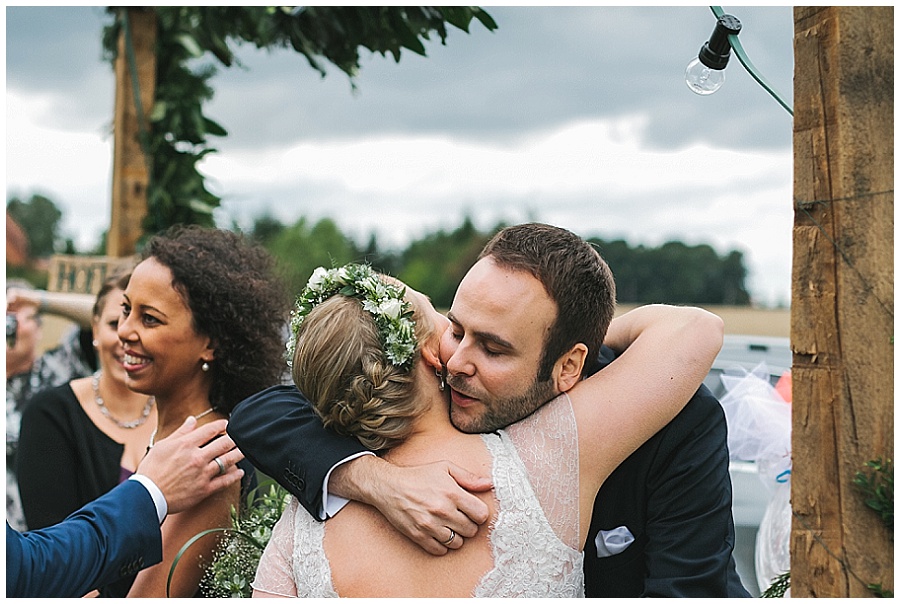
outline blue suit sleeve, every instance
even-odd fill
[[[322,495],[325,478],[330,470],[345,459],[366,450],[356,438],[342,436],[325,428],[309,403],[294,385],[277,385],[269,388],[246,399],[237,405],[230,417],[227,431],[248,460],[263,473],[276,481],[297,498],[313,517],[319,518],[318,512],[322,506]]]
[[[62,522],[44,529],[22,533],[15,531],[7,523],[7,597],[79,597],[96,588],[139,571],[162,560],[162,541],[155,507],[148,490],[135,480],[126,482],[72,514]]]

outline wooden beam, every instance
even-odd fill
[[[147,213],[147,192],[150,176],[147,159],[141,146],[139,138],[140,126],[135,100],[132,70],[129,64],[124,29],[120,32],[115,70],[116,81],[114,127],[114,147],[111,219],[107,243],[107,255],[115,257],[128,256],[135,253],[137,242],[143,233],[142,223]],[[145,118],[144,127],[150,128],[146,118],[152,108],[155,92],[156,70],[156,17],[153,9],[133,8],[122,8],[126,13],[130,29],[141,102]]]
[[[869,459],[893,458],[893,197],[893,7],[795,7],[794,158],[794,240],[791,337],[794,354],[793,379],[791,587],[792,597],[858,597],[872,595],[866,584],[876,584],[893,591],[893,537],[853,484],[853,478]]]

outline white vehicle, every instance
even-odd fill
[[[734,555],[738,572],[745,587],[754,597],[760,595],[755,568],[756,535],[772,493],[761,483],[755,463],[747,461],[732,461],[729,466],[733,489],[733,514],[735,526],[735,544]],[[788,338],[733,335],[725,335],[722,349],[704,383],[720,401],[727,391],[720,376],[725,375],[745,375],[765,361],[770,383],[775,386],[784,373],[791,369],[792,355]]]

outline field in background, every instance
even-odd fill
[[[769,336],[782,337],[790,337],[790,309],[764,309],[748,307],[724,306],[704,306],[705,309],[721,317],[725,324],[725,333],[730,334]],[[618,308],[617,315],[626,312],[635,306],[622,304]]]
[[[709,306],[705,308],[721,317],[725,323],[725,333],[734,334],[789,337],[790,333],[790,309],[761,309],[745,307],[721,306]],[[74,324],[53,315],[45,315],[43,323],[43,335],[40,350],[45,350],[55,345],[63,333]],[[619,305],[617,314],[621,314],[633,308],[635,305]]]

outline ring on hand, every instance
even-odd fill
[[[446,541],[442,541],[441,544],[445,546],[448,545],[455,539],[456,535],[455,531],[452,529],[450,529],[450,536]]]
[[[218,468],[218,475],[222,475],[226,473],[226,469],[224,464],[223,463],[218,457],[214,457],[213,461],[217,464]]]

